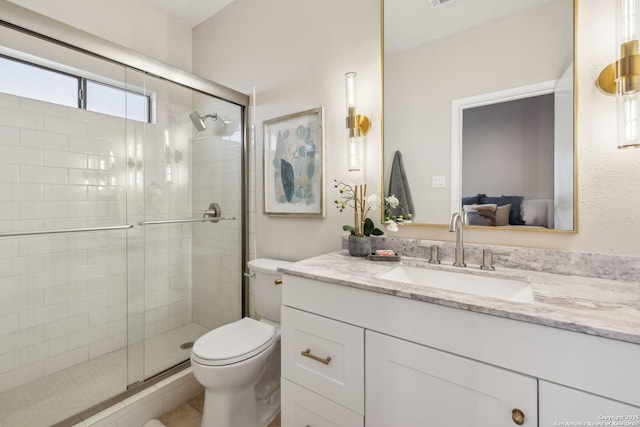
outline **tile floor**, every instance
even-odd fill
[[[93,359],[7,391],[0,393],[0,427],[45,427],[67,418],[115,395],[126,390],[127,379],[126,348]],[[180,344],[194,340],[208,330],[196,324],[189,324],[150,339],[145,344],[145,376],[152,375],[189,358],[190,349],[180,349]]]
[[[164,415],[160,420],[167,427],[200,427],[204,402],[204,392],[187,403]],[[280,417],[279,413],[267,427],[281,427]]]

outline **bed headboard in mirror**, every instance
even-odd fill
[[[389,182],[395,153],[400,151],[409,192],[413,196],[413,224],[447,224],[452,212],[470,211],[471,225],[512,230],[576,231],[576,200],[574,24],[578,0],[452,0],[433,6],[436,2],[420,0],[388,0],[383,2],[384,148],[383,174],[385,195],[390,196]],[[504,223],[504,213],[508,206],[508,221]]]

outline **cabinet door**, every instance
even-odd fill
[[[321,316],[283,306],[282,311],[282,376],[310,390],[360,414],[364,414],[364,329]]]
[[[512,427],[516,425],[512,418],[512,412],[517,409],[524,414],[524,426],[537,426],[537,380],[533,378],[403,340],[372,332],[366,331],[366,408],[365,417],[367,427],[413,426],[464,427]]]
[[[283,378],[282,377],[281,392],[281,403],[282,401],[281,421],[282,427],[298,427],[302,426],[323,427],[363,427],[364,423],[363,416],[351,411],[336,403]]]
[[[579,425],[584,426],[640,426],[640,408],[552,383],[539,380],[539,405],[540,427],[549,427]]]

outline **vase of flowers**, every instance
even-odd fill
[[[366,216],[371,209],[376,209],[380,208],[380,198],[375,194],[367,196],[367,186],[346,184],[336,179],[334,187],[338,188],[340,196],[335,201],[336,207],[341,212],[348,208],[354,208],[353,225],[344,225],[343,230],[349,232],[348,248],[351,256],[365,256],[371,253],[371,235],[378,236],[384,234],[382,230],[376,228],[372,220]]]

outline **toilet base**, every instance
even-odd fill
[[[281,349],[279,335],[274,346],[267,356],[262,371],[258,376],[257,381],[236,387],[232,389],[213,387],[209,383],[205,390],[204,409],[201,427],[265,427],[270,423],[280,410],[280,372]],[[191,363],[194,368],[194,375],[198,378],[201,366]],[[247,373],[246,369],[242,368],[241,372]]]
[[[256,392],[256,401],[259,424],[260,427],[264,427],[268,425],[279,412],[281,403],[280,398],[281,355],[281,343],[279,338],[275,347],[266,362],[264,371],[255,388]]]
[[[236,390],[220,392],[205,390],[205,403],[201,427],[231,427],[236,426],[263,427],[259,425],[255,395],[255,386],[251,386]],[[247,404],[251,402],[254,404]]]
[[[280,410],[280,390],[273,393],[271,399],[268,401],[257,401],[257,410],[259,421],[259,426],[264,427],[268,426],[271,421],[276,417]]]

